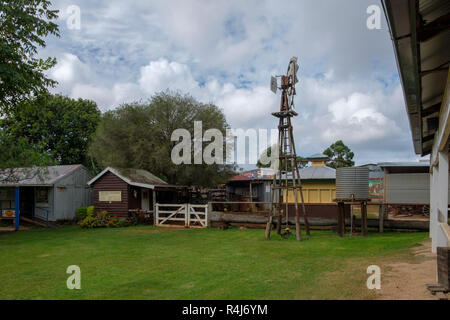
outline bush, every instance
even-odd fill
[[[98,226],[101,227],[107,227],[108,223],[108,212],[105,210],[103,210],[98,218]]]
[[[84,206],[82,207],[81,207],[77,209],[76,210],[76,216],[78,220],[82,220],[86,218],[87,216],[87,208],[89,207]]]
[[[94,208],[94,206],[88,206],[86,210],[86,215],[89,217],[95,217]]]
[[[106,226],[109,227],[119,227],[120,222],[119,218],[115,217],[109,217],[107,218],[107,222]]]
[[[132,226],[136,226],[138,223],[137,218],[132,216],[130,217],[129,217],[125,220],[124,225],[125,227]]]
[[[95,217],[86,216],[80,223],[80,226],[83,228],[94,228],[99,227],[99,220]]]

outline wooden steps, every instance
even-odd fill
[[[46,223],[34,220],[32,220],[32,219],[21,216],[20,215],[20,219],[26,222],[37,225],[41,226],[45,228],[47,228],[47,224]]]

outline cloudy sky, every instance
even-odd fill
[[[279,108],[279,96],[274,95],[269,88],[270,76],[285,73],[290,57],[297,56],[300,64],[299,79],[297,86],[296,110],[300,115],[293,121],[297,152],[304,156],[322,151],[334,141],[341,139],[354,151],[357,164],[387,161],[417,160],[413,147],[392,45],[383,15],[380,30],[370,30],[366,27],[367,7],[373,4],[380,5],[379,0],[292,0],[270,1],[258,0],[232,1],[228,0],[128,1],[105,0],[99,1],[53,0],[54,7],[60,10],[60,38],[49,37],[41,56],[57,56],[58,63],[49,75],[60,83],[53,91],[74,97],[93,99],[103,111],[115,108],[123,103],[148,98],[154,93],[168,88],[191,94],[202,102],[211,102],[222,108],[232,128],[257,128],[272,129],[277,127],[277,120],[269,114]],[[71,5],[79,6],[81,15],[80,30],[69,28],[67,22],[71,23]]]

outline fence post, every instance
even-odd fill
[[[190,205],[188,204],[184,204],[185,216],[185,227],[190,227]]]
[[[205,208],[205,215],[206,227],[210,227],[210,217],[209,213],[212,212],[212,206],[211,202],[208,202],[208,204]]]
[[[379,233],[383,233],[384,231],[384,220],[385,206],[384,204],[380,204],[379,207]]]
[[[154,225],[158,225],[159,221],[159,204],[157,203],[153,206],[155,207],[154,210]]]

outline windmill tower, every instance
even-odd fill
[[[281,93],[280,111],[271,114],[279,119],[278,132],[278,174],[274,174],[274,179],[272,185],[270,215],[266,227],[265,239],[269,239],[273,223],[276,222],[276,229],[278,234],[284,236],[290,233],[288,226],[289,203],[289,195],[293,193],[295,209],[296,235],[297,240],[301,240],[301,235],[298,197],[300,196],[303,216],[307,235],[310,234],[304,201],[297,159],[294,140],[291,118],[298,115],[294,110],[294,96],[296,95],[295,86],[298,81],[297,74],[299,67],[297,63],[297,57],[293,57],[290,61],[286,75],[280,76],[281,80],[281,87],[278,87],[277,78],[271,77],[271,89],[275,94],[279,88]],[[285,215],[285,220],[286,226],[285,233],[281,233],[283,215]]]

